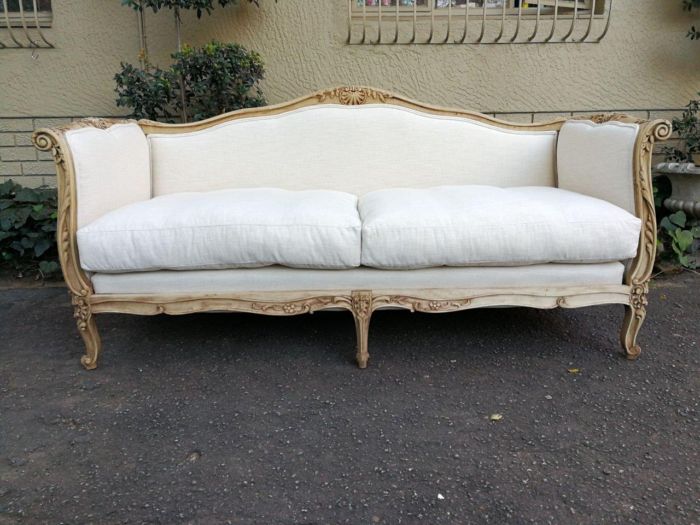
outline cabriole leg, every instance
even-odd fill
[[[372,310],[372,294],[368,291],[352,291],[352,313],[354,317],[356,330],[357,346],[357,352],[356,357],[359,368],[363,369],[367,366],[369,357],[368,348],[368,333]]]
[[[625,315],[620,336],[621,345],[627,358],[633,360],[639,357],[641,349],[636,340],[637,336],[646,316],[646,306],[648,303],[648,283],[638,284],[633,286],[630,296],[630,305],[625,305]]]
[[[88,300],[86,296],[72,295],[72,303],[74,307],[74,315],[77,327],[86,347],[86,353],[81,358],[81,363],[87,371],[97,368],[97,362],[101,348],[101,342],[94,318],[92,314]]]

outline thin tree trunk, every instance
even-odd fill
[[[137,20],[139,39],[139,44],[140,48],[139,55],[139,59],[142,69],[146,70],[150,68],[150,63],[147,40],[145,18],[145,14],[142,8],[137,10]]]
[[[179,78],[180,87],[181,95],[181,107],[182,105],[181,115],[182,121],[186,123],[188,120],[186,106],[185,88],[184,77],[181,71]],[[181,21],[179,7],[175,7],[174,10],[175,21],[177,42],[177,51],[179,54],[182,50],[181,39]]]

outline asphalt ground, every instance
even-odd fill
[[[392,311],[375,313],[370,331],[370,365],[365,371],[354,367],[354,326],[348,312],[330,312],[294,317],[269,317],[244,314],[199,314],[180,317],[97,316],[104,347],[99,369],[85,372],[77,362],[83,350],[65,288],[0,290],[0,523],[180,523],[295,524],[588,523],[700,524],[700,432],[698,404],[700,381],[700,276],[687,273],[653,282],[647,320],[639,337],[643,355],[633,363],[619,356],[618,334],[624,310],[619,304],[574,310],[491,309],[436,315]]]

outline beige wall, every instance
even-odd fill
[[[280,102],[321,88],[346,84],[364,84],[392,90],[422,101],[485,111],[516,121],[540,120],[573,111],[640,110],[640,116],[671,116],[700,90],[700,44],[684,37],[692,21],[680,8],[680,0],[615,0],[611,29],[601,44],[365,46],[346,46],[347,16],[345,0],[260,0],[261,10],[249,5],[216,10],[214,15],[197,21],[193,15],[184,19],[184,40],[196,46],[214,38],[226,41],[236,41],[263,54],[267,72],[263,87],[269,102]],[[48,155],[35,152],[29,142],[32,129],[39,125],[65,122],[80,116],[125,114],[124,108],[116,108],[113,77],[121,61],[137,62],[138,44],[135,14],[115,0],[54,0],[54,25],[46,33],[57,49],[39,50],[33,57],[31,50],[0,49],[0,179],[12,177],[32,185],[51,182],[52,167]],[[176,44],[171,13],[147,14],[148,39],[153,62],[163,64]],[[7,40],[6,30],[0,29],[0,38]]]

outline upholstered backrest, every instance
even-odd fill
[[[634,149],[640,126],[634,123],[612,122],[598,124],[585,120],[569,120],[563,125],[559,135],[557,153],[558,187],[608,201],[634,214],[635,210],[634,183]]]
[[[151,195],[151,187],[148,143],[142,129],[134,122],[111,125],[105,129],[89,126],[68,130],[65,134],[75,169],[78,228],[84,226],[108,212],[134,202],[149,199]]]
[[[356,106],[324,104],[310,106],[284,113],[233,120],[199,131],[174,134],[150,133],[153,196],[189,191],[201,191],[246,187],[276,187],[295,190],[308,189],[332,189],[360,195],[369,191],[393,187],[424,187],[454,184],[488,184],[500,186],[555,185],[556,132],[506,129],[456,116],[440,116],[389,104],[367,104]]]

